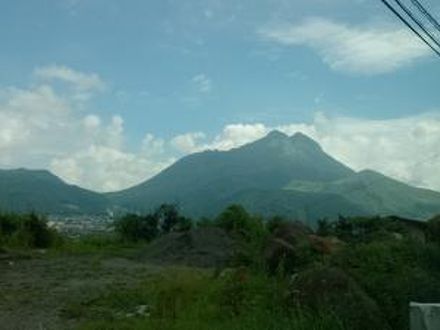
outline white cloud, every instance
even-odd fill
[[[209,145],[210,148],[221,150],[227,150],[247,143],[255,140],[262,137],[269,132],[270,128],[266,127],[264,124],[258,123],[256,124],[232,124],[225,126],[222,132],[217,136],[214,139]]]
[[[147,155],[154,156],[163,155],[165,152],[165,143],[164,139],[156,138],[153,134],[147,133],[144,138],[142,142],[142,152]]]
[[[209,77],[204,74],[199,74],[195,76],[194,76],[191,81],[194,83],[197,89],[200,93],[207,93],[211,92],[212,88],[212,81]]]
[[[128,151],[124,143],[124,128],[123,119],[119,116],[113,116],[109,124],[91,135],[83,145],[70,152],[61,152],[51,160],[49,167],[56,174],[70,182],[88,188],[100,191],[115,191],[135,185],[149,178],[171,164],[176,159],[164,153],[164,141],[147,133],[138,151]],[[97,124],[95,119],[91,120],[89,116],[87,120]]]
[[[89,130],[95,130],[99,127],[101,123],[101,118],[96,115],[90,114],[85,117],[83,123],[84,121],[84,126]]]
[[[92,145],[85,149],[80,149],[74,153],[63,157],[55,158],[51,161],[50,168],[58,175],[69,180],[69,182],[103,191],[114,191],[134,185],[156,174],[171,163],[174,159],[164,160],[151,159],[140,154],[127,152],[120,149],[99,145]]]
[[[69,121],[70,108],[68,103],[57,95],[50,86],[45,85],[41,85],[28,90],[24,89],[10,88],[2,91],[3,97],[0,106],[0,163],[10,164],[16,157],[21,158],[25,156],[31,161],[35,158],[50,154],[52,149],[51,147],[55,142],[52,136],[49,136],[48,131],[61,138],[63,133],[67,133]],[[32,148],[28,148],[30,144],[37,144],[41,146],[38,153]]]
[[[78,92],[82,92],[84,96],[88,96],[87,92],[102,91],[105,89],[105,84],[101,78],[95,73],[85,73],[77,71],[65,66],[55,65],[49,65],[51,66],[46,66],[35,69],[34,74],[35,76],[43,81],[51,82],[52,81],[61,81],[72,85]]]
[[[405,27],[385,26],[358,26],[345,24],[322,18],[310,18],[298,25],[286,24],[281,26],[267,27],[261,30],[260,34],[267,39],[286,46],[307,46],[318,52],[323,61],[334,70],[366,75],[381,74],[391,72],[411,64],[417,60],[431,56],[431,50],[425,45]]]
[[[104,191],[122,189],[137,183],[155,174],[173,161],[172,157],[159,152],[160,147],[164,142],[147,134],[143,144],[131,152],[125,143],[124,122],[122,116],[114,115],[109,119],[104,119],[94,113],[88,113],[86,103],[77,104],[75,97],[77,89],[58,92],[50,83],[50,79],[44,79],[44,82],[28,88],[7,88],[0,91],[0,167],[12,168],[16,167],[47,168],[67,181],[94,190]],[[74,73],[64,66],[62,71],[53,70],[35,71],[46,78],[55,77],[69,81],[82,89],[97,90],[99,85],[84,77],[97,77],[93,74]]]
[[[196,152],[200,150],[202,147],[198,144],[206,137],[204,133],[198,132],[194,132],[196,133],[189,133],[176,136],[171,140],[171,145],[179,151],[184,153],[186,154]]]
[[[170,141],[170,144],[179,151],[186,154],[208,150],[228,150],[256,140],[269,133],[270,128],[262,124],[231,124],[225,126],[220,134],[209,140],[206,134],[199,132],[188,133],[176,136]]]
[[[260,138],[273,129],[278,129],[290,135],[298,131],[305,133],[318,141],[325,151],[357,170],[369,168],[406,182],[420,186],[440,190],[440,154],[438,150],[440,143],[440,113],[428,113],[406,118],[383,120],[373,120],[342,117],[330,117],[318,112],[311,123],[288,123],[278,126],[269,126],[262,123],[247,124],[241,123],[226,125],[220,133],[210,137],[205,132],[190,132],[165,140],[147,133],[137,146],[127,147],[123,117],[116,115],[106,119],[77,104],[69,95],[57,93],[51,85],[43,83],[29,88],[7,88],[0,91],[0,167],[48,168],[67,181],[88,188],[100,191],[118,190],[138,183],[156,174],[175,160],[176,156],[209,149],[228,150]]]
[[[330,118],[321,113],[317,113],[312,123],[295,123],[277,126],[267,126],[261,123],[227,125],[221,133],[209,140],[204,138],[199,145],[192,145],[189,151],[193,152],[208,149],[228,150],[256,140],[263,137],[272,130],[277,129],[291,136],[296,132],[302,132],[319,142],[325,151],[355,170],[372,169],[397,179],[417,186],[440,190],[440,178],[438,174],[440,167],[440,153],[438,149],[440,142],[440,113],[431,113],[398,119],[380,120],[372,120],[343,117]]]

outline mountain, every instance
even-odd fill
[[[60,214],[67,213],[71,214],[76,213],[92,213],[92,214],[104,212],[109,205],[106,197],[100,194],[83,189],[73,185],[69,185],[54,175],[47,171],[43,170],[34,170],[19,169],[15,170],[0,170],[0,211],[26,212],[33,211],[44,213]]]
[[[365,171],[357,173],[324,152],[318,143],[303,134],[298,133],[290,137],[276,130],[260,140],[229,151],[206,151],[185,157],[151,179],[132,188],[107,195],[114,204],[127,210],[149,211],[163,202],[177,203],[184,214],[195,216],[213,216],[232,203],[240,203],[251,211],[266,215],[281,214],[312,222],[323,217],[335,218],[339,215],[386,215],[390,214],[423,219],[440,212],[440,193],[412,187],[372,171]]]
[[[148,181],[129,189],[109,195],[115,203],[129,209],[139,209],[148,210],[165,201],[179,204],[183,211],[195,216],[212,215],[234,200],[230,197],[249,190],[278,190],[294,179],[301,179],[328,182],[343,178],[354,173],[352,170],[325,154],[317,143],[303,134],[298,133],[291,137],[279,132],[274,131],[262,139],[238,148],[227,151],[207,151],[191,155],[183,158],[167,169]]]
[[[101,213],[109,209],[125,212],[148,212],[164,203],[176,203],[183,214],[194,217],[214,216],[230,204],[239,203],[252,212],[267,216],[279,214],[313,223],[322,217],[335,218],[339,215],[354,216],[394,215],[423,220],[440,213],[440,193],[410,186],[373,171],[356,172],[325,153],[318,143],[303,134],[298,133],[290,137],[275,130],[258,141],[227,151],[206,151],[184,157],[154,177],[134,187],[114,193],[100,194],[67,184],[47,171],[13,170],[0,170],[0,211],[35,211],[47,213]]]
[[[363,210],[362,214],[369,215],[398,215],[404,217],[425,219],[440,213],[440,193],[425,189],[416,188],[385,176],[377,172],[369,170],[364,170],[348,177],[328,183],[319,183],[303,181],[292,181],[285,189],[291,191],[313,194],[336,194],[357,205],[362,206]]]

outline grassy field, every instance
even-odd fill
[[[174,217],[174,231],[167,225],[159,232],[155,217],[131,216],[121,223],[118,231],[99,236],[86,236],[76,239],[61,236],[46,226],[43,220],[35,216],[0,216],[0,330],[43,329],[202,329],[223,329],[370,330],[408,330],[408,306],[410,301],[427,302],[440,302],[440,217],[424,223],[396,219],[368,218],[341,219],[334,223],[321,222],[318,229],[314,231],[300,223],[277,218],[265,220],[248,214],[238,206],[228,209],[214,221],[205,221],[192,228],[184,218]]]
[[[344,329],[341,323],[330,314],[322,315],[297,309],[283,309],[283,292],[287,283],[276,279],[243,271],[241,275],[210,269],[159,266],[140,261],[133,257],[144,247],[140,245],[107,248],[81,244],[53,252],[42,250],[0,253],[0,330],[25,329],[231,329]]]

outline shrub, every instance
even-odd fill
[[[10,214],[0,214],[0,237],[4,237],[11,236],[14,232],[18,230],[20,223],[20,221],[19,216]]]
[[[431,219],[427,222],[427,239],[433,242],[440,243],[440,215],[437,215],[437,216]]]
[[[332,233],[332,225],[329,221],[329,220],[325,218],[323,219],[318,220],[318,225],[317,234],[321,236],[330,236]]]
[[[429,302],[437,302],[440,298],[440,279],[439,272],[433,270],[432,258],[439,258],[438,248],[433,250],[433,246],[427,246],[420,242],[413,240],[406,239],[402,240],[377,241],[352,245],[340,254],[335,256],[332,261],[352,276],[367,293],[371,297],[377,302],[393,329],[407,329],[408,321],[408,305],[410,301]]]
[[[191,230],[194,221],[179,214],[176,206],[169,204],[162,204],[155,212],[146,215],[128,214],[124,216],[115,222],[115,230],[123,240],[136,242],[139,241],[146,241],[148,242],[160,236],[174,231],[181,232]]]
[[[293,282],[288,297],[293,304],[299,304],[304,308],[310,308],[316,311],[327,311],[335,314],[350,329],[364,330],[375,329],[389,329],[385,319],[382,314],[375,301],[371,299],[357,283],[342,270],[337,268],[324,266],[317,266],[299,273],[297,278]]]
[[[278,273],[281,274],[286,274],[291,273],[296,269],[304,266],[312,261],[313,255],[312,247],[310,243],[309,237],[312,233],[311,229],[299,222],[291,222],[279,226],[270,236],[265,245],[264,257],[267,270],[273,275]]]
[[[217,218],[216,221],[217,226],[223,229],[229,233],[237,234],[243,238],[249,240],[255,237],[258,237],[266,233],[266,230],[263,221],[260,217],[250,215],[242,206],[238,205],[231,205],[224,210]]]
[[[157,237],[159,233],[158,222],[158,218],[153,215],[140,216],[133,214],[128,214],[116,221],[115,226],[115,230],[120,236],[123,240],[132,241],[136,242],[141,240],[150,241]]]
[[[30,214],[20,215],[12,214],[6,215],[4,214],[0,215],[0,243],[17,247],[34,248],[48,248],[60,242],[60,237],[55,230],[48,227],[46,219],[35,214],[34,212]]]
[[[19,230],[16,236],[20,237],[19,240],[21,242],[26,246],[33,248],[45,248],[50,247],[55,240],[55,236],[53,231],[49,229],[47,225],[46,220],[37,216],[37,215],[33,213],[23,218],[22,222]]]
[[[288,224],[289,222],[288,220],[280,216],[275,216],[271,218],[266,222],[266,228],[269,233],[273,233],[279,228]]]
[[[193,223],[192,219],[184,217],[179,217],[179,219],[176,225],[173,227],[173,231],[178,232],[183,232],[191,230],[193,227]]]
[[[204,217],[203,217],[199,219],[195,224],[197,228],[203,228],[212,227],[216,227],[216,222],[210,218]]]
[[[162,204],[154,213],[154,215],[158,220],[161,235],[162,234],[166,234],[173,231],[178,231],[178,232],[190,230],[193,226],[193,222],[192,219],[185,217],[180,214],[176,205],[172,204]]]
[[[243,265],[258,268],[264,267],[263,249],[267,239],[268,232],[262,218],[257,216],[250,215],[241,205],[232,205],[227,208],[215,219],[214,224],[218,227],[226,231],[237,242],[232,263],[233,265],[238,266]]]
[[[183,220],[178,211],[176,206],[171,204],[163,204],[155,211],[154,215],[158,220],[159,225],[161,233],[165,234],[171,232],[178,223]]]

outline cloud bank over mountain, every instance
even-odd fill
[[[321,144],[325,151],[357,170],[369,168],[414,185],[440,190],[440,179],[437,174],[440,166],[438,147],[440,143],[440,115],[437,111],[425,112],[415,116],[391,119],[377,120],[336,116],[330,116],[323,112],[317,112],[311,122],[289,122],[272,125],[261,123],[235,123],[226,125],[216,134],[203,131],[189,132],[164,139],[145,131],[144,137],[135,144],[128,144],[123,115],[115,114],[109,117],[100,116],[90,102],[97,93],[110,92],[105,90],[106,83],[95,73],[84,73],[62,66],[49,66],[36,69],[28,88],[7,87],[0,89],[0,168],[24,167],[49,169],[68,182],[99,191],[111,191],[129,187],[151,177],[184,155],[208,149],[227,150],[261,138],[271,130],[277,129],[290,135],[299,131],[309,135]]]

